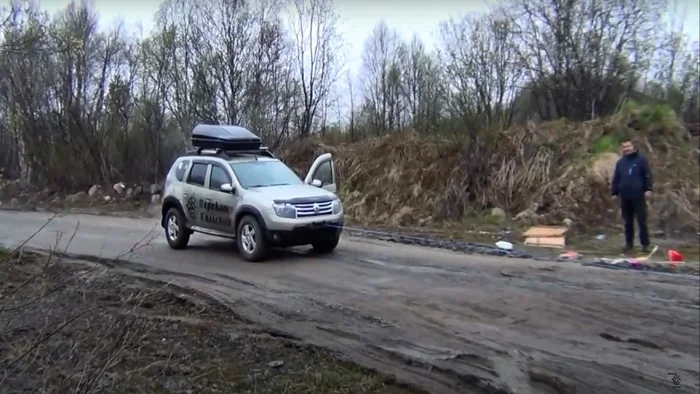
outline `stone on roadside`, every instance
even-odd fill
[[[19,205],[19,200],[16,198],[12,198],[10,201],[10,206],[13,206],[14,207]]]
[[[153,194],[151,197],[151,203],[154,204],[160,203],[160,198],[161,198],[160,194]]]
[[[133,196],[135,197],[139,197],[143,193],[143,189],[142,186],[136,186],[133,191]]]
[[[573,224],[573,220],[569,218],[565,218],[563,221],[563,223],[567,228],[571,228]]]
[[[126,187],[124,183],[122,182],[120,182],[113,185],[113,188],[118,195],[123,195],[125,191]]]
[[[129,198],[133,197],[134,193],[134,190],[131,188],[127,188],[125,193],[127,198]]]
[[[88,191],[88,196],[91,197],[95,196],[95,195],[98,191],[99,190],[99,186],[97,185],[93,185]]]

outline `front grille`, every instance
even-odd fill
[[[296,209],[297,213],[297,217],[308,217],[315,216],[328,215],[332,213],[332,204],[331,200],[326,202],[312,203],[303,203],[293,204]]]

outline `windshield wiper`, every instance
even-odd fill
[[[277,186],[292,185],[289,183],[280,183],[276,184],[264,184],[252,185],[248,186],[248,188],[252,188],[267,187]]]

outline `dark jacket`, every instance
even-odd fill
[[[636,151],[628,156],[623,156],[616,164],[614,175],[612,180],[611,189],[612,196],[619,196],[624,199],[635,199],[643,197],[645,192],[652,191],[652,175],[646,158]]]

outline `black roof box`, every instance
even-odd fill
[[[217,149],[225,151],[251,151],[260,149],[262,141],[259,137],[243,127],[232,125],[219,125],[199,124],[192,130],[192,144],[195,148],[202,149]]]

